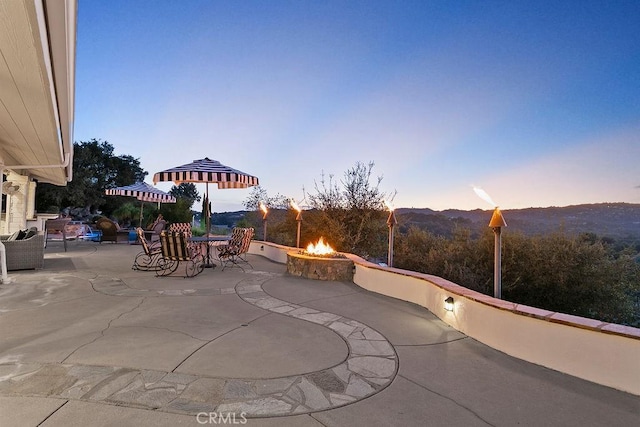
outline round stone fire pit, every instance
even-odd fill
[[[299,252],[287,252],[287,272],[293,275],[317,280],[334,281],[352,281],[354,267],[353,263],[350,259],[341,257],[327,257],[315,256]]]

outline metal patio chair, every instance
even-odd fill
[[[65,253],[67,250],[67,241],[72,240],[72,236],[67,234],[67,229],[66,227],[71,220],[70,218],[63,218],[61,219],[50,219],[45,222],[45,242],[44,246],[47,247],[48,240],[54,241],[53,236],[61,235],[61,240],[63,243]]]
[[[160,235],[161,253],[158,263],[160,268],[156,272],[156,276],[166,276],[176,271],[182,262],[185,266],[185,277],[193,277],[201,273],[204,269],[205,260],[203,254],[196,245],[189,245],[189,238],[186,233],[176,232],[162,231]]]
[[[135,257],[132,269],[144,271],[156,271],[161,269],[162,265],[158,262],[162,256],[160,241],[149,243],[146,239],[144,230],[141,227],[136,228],[136,233],[139,241],[142,246],[143,250],[139,253]]]
[[[246,258],[254,232],[254,228],[234,228],[231,239],[228,244],[216,246],[219,252],[218,256],[222,265],[222,270],[229,266],[238,267],[244,271],[241,264],[246,264],[250,267],[253,268]]]

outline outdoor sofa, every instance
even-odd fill
[[[44,267],[44,246],[45,238],[43,233],[37,233],[25,238],[18,240],[8,240],[12,235],[2,235],[0,238],[5,247],[7,270],[39,269]]]

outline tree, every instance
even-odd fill
[[[331,174],[327,183],[323,172],[320,184],[315,183],[315,194],[309,194],[310,205],[318,212],[317,219],[312,215],[307,215],[308,220],[306,228],[315,238],[323,236],[335,244],[338,250],[357,254],[366,258],[379,258],[384,256],[387,246],[385,242],[386,230],[386,217],[384,201],[392,195],[383,192],[379,189],[383,177],[377,177],[375,184],[371,182],[374,162],[370,162],[366,165],[358,161],[354,167],[346,171],[339,185],[333,179]]]
[[[505,239],[505,255],[503,281],[505,288],[505,298],[515,302],[540,307],[550,310],[592,318],[614,323],[634,323],[634,302],[630,297],[632,293],[640,290],[640,266],[630,257],[623,253],[616,256],[609,245],[592,233],[577,235],[567,235],[560,232],[549,235],[527,238],[517,233]]]
[[[180,198],[192,201],[191,202],[188,207],[192,208],[193,203],[198,202],[202,199],[198,192],[194,183],[182,183],[177,186],[173,185],[169,193],[177,199]]]
[[[132,202],[128,202],[123,204],[117,208],[112,212],[113,217],[117,219],[120,225],[131,224],[134,220],[137,224],[140,212],[140,206],[135,206]],[[140,226],[144,226],[144,224],[138,224]]]
[[[258,185],[259,186],[252,187],[249,195],[243,204],[248,211],[259,210],[259,203],[262,202],[270,209],[287,209],[289,202],[288,202],[290,198],[284,196],[279,193],[272,197],[269,196],[266,189]]]
[[[358,162],[354,167],[346,171],[343,179],[337,183],[331,174],[327,181],[323,172],[320,183],[315,182],[315,193],[310,194],[308,199],[312,209],[305,211],[302,215],[303,224],[300,239],[301,247],[322,237],[338,251],[353,253],[368,258],[381,258],[386,256],[387,245],[386,238],[387,234],[386,217],[384,201],[390,196],[379,189],[382,177],[372,180],[373,162],[365,164]],[[271,208],[268,219],[268,241],[290,246],[295,245],[297,224],[296,219],[297,213],[289,208],[289,199],[279,194],[274,197],[269,197],[267,191],[258,186],[254,188],[244,204],[249,212],[246,217],[258,231],[262,226],[262,216],[257,211],[260,200]]]
[[[504,300],[554,311],[602,320],[608,322],[638,326],[640,322],[638,315],[636,298],[640,293],[640,264],[635,261],[633,251],[624,250],[617,253],[613,252],[612,245],[592,234],[573,236],[560,233],[528,237],[523,234],[510,232],[505,235],[503,241],[503,269],[502,282]],[[399,233],[396,238],[395,267],[436,275],[473,290],[492,296],[493,272],[493,233],[488,229],[475,240],[468,229],[455,229],[452,239],[436,235],[413,226],[405,233]]]
[[[36,208],[41,211],[55,209],[59,210],[64,207],[84,207],[91,211],[101,209],[106,213],[110,213],[116,208],[123,203],[122,198],[112,197],[106,197],[105,189],[121,186],[130,185],[138,181],[143,181],[148,173],[140,167],[140,161],[128,155],[114,156],[114,147],[106,141],[93,139],[86,142],[74,142],[73,178],[65,187],[55,186],[51,184],[41,183],[36,188]]]
[[[162,213],[164,219],[171,223],[175,222],[178,223],[190,223],[193,218],[193,214],[190,208],[192,203],[190,199],[184,198],[177,198],[177,203],[166,203],[162,204],[159,213]]]
[[[259,210],[260,202],[264,203],[269,210],[268,218],[269,220],[269,232],[267,235],[267,240],[282,244],[290,244],[287,231],[289,227],[284,223],[285,217],[282,211],[287,209],[289,204],[289,199],[279,193],[272,197],[269,196],[266,189],[258,185],[251,188],[251,192],[243,204],[248,212],[244,215],[245,223],[254,228],[257,236],[263,236],[264,228],[263,214]]]

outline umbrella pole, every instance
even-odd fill
[[[139,226],[144,229],[143,224],[143,215],[144,201],[141,201],[140,217],[139,222]]]
[[[210,232],[210,218],[209,205],[210,201],[209,200],[208,183],[206,183],[206,204],[205,208],[206,214],[206,226],[207,238]]]
[[[203,208],[203,214],[206,215],[205,221],[206,227],[206,237],[209,237],[210,231],[210,218],[211,214],[209,208],[210,200],[209,202],[208,181],[206,184],[206,191],[205,202]],[[206,262],[204,266],[206,268],[212,268],[215,266],[210,263],[210,245],[208,241],[206,242],[207,248],[207,257]]]

